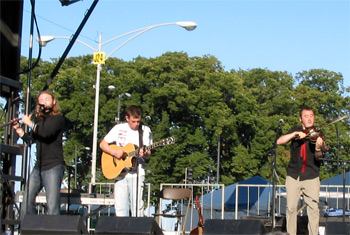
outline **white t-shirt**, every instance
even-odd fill
[[[140,131],[131,129],[128,123],[122,123],[114,126],[104,138],[105,141],[111,144],[114,143],[119,147],[123,147],[129,143],[131,143],[137,146],[139,146],[139,132]],[[147,126],[142,125],[143,135],[143,145],[146,146],[150,145],[153,143],[152,138],[152,134],[150,128]],[[140,164],[144,170],[145,164],[145,159],[143,158],[139,158],[139,166]]]

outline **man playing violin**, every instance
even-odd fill
[[[278,145],[282,145],[291,142],[291,157],[288,165],[286,182],[287,198],[287,212],[286,210],[287,232],[291,235],[297,234],[297,218],[298,210],[297,206],[301,195],[303,195],[307,207],[308,223],[308,230],[310,235],[317,235],[319,226],[319,201],[320,181],[319,177],[320,163],[319,158],[323,156],[323,149],[325,145],[324,139],[320,136],[317,137],[316,141],[311,141],[309,129],[314,127],[315,118],[314,111],[309,107],[303,107],[300,112],[300,118],[301,126],[292,127],[287,133],[278,138],[277,143]]]

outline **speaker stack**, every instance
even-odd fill
[[[133,234],[137,235],[156,234],[163,234],[163,233],[158,224],[153,218],[147,217],[126,217],[102,216],[98,218],[95,230],[95,234]]]
[[[326,225],[326,234],[329,235],[333,235],[342,234],[340,235],[350,234],[350,222],[327,222]]]
[[[26,215],[21,223],[21,234],[88,234],[86,227],[81,217],[77,215]]]
[[[258,220],[229,220],[213,219],[209,219],[205,221],[204,232],[205,235],[230,234],[255,234],[259,235],[268,233],[267,232],[265,226],[264,226],[262,221]]]

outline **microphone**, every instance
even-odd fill
[[[145,124],[149,125],[148,124],[148,123],[151,119],[151,117],[150,116],[146,116],[145,119]]]
[[[284,122],[284,120],[283,119],[279,119],[277,130],[277,134],[279,137],[282,133],[281,127]]]
[[[46,105],[44,104],[38,104],[40,108],[39,111],[40,112],[44,112],[46,108]]]
[[[44,104],[39,104],[40,108],[40,112],[50,113],[53,109],[52,107],[48,107]]]

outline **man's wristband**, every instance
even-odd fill
[[[321,152],[322,150],[323,149],[319,149],[315,148],[316,153],[317,152]]]
[[[29,128],[32,130],[35,124],[34,121]]]

